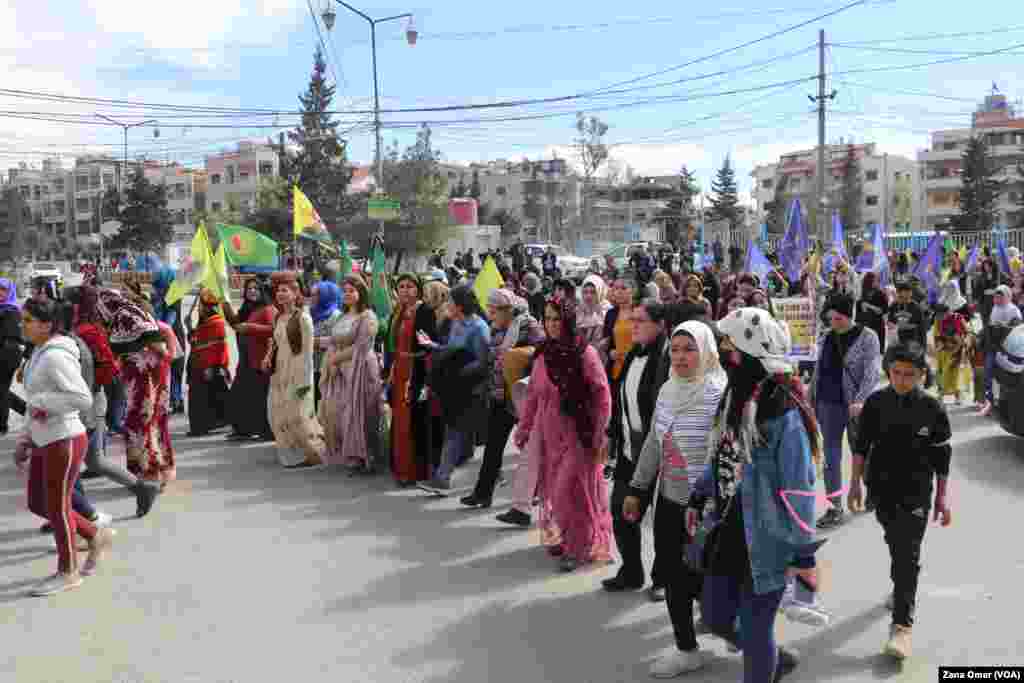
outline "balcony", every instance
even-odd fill
[[[919,153],[919,161],[924,162],[961,160],[962,156],[964,150],[959,148],[951,150],[927,150]]]
[[[961,189],[962,183],[960,176],[947,176],[949,177],[927,178],[924,183],[926,190],[943,190],[948,191]]]

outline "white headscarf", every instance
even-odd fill
[[[694,339],[700,352],[700,366],[697,374],[691,378],[680,377],[674,370],[670,369],[668,378],[659,391],[655,409],[654,429],[656,438],[662,439],[677,415],[693,407],[704,397],[707,385],[715,385],[721,394],[727,383],[727,376],[719,361],[718,349],[714,334],[708,326],[700,321],[693,320],[682,323],[673,329],[670,340],[680,333],[685,333]]]
[[[948,308],[950,312],[955,312],[964,307],[968,303],[962,295],[959,288],[959,282],[955,279],[951,279],[943,285],[940,299],[940,303]]]
[[[720,333],[728,337],[737,349],[761,361],[766,371],[771,374],[792,371],[792,363],[787,356],[792,346],[791,336],[787,326],[778,322],[764,309],[747,307],[735,310],[717,323]]]
[[[606,298],[607,286],[602,278],[595,274],[590,274],[584,280],[581,289],[581,298],[577,310],[577,329],[583,328],[602,327],[607,311],[612,307]],[[594,306],[588,306],[582,295],[582,290],[589,284],[596,288],[596,302]]]

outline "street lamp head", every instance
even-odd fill
[[[335,23],[336,15],[334,11],[330,6],[326,6],[321,16],[324,24],[328,31],[332,30]]]
[[[410,46],[415,46],[418,38],[418,31],[416,27],[412,16],[410,16],[406,28],[406,35],[407,41]]]

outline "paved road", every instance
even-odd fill
[[[173,423],[180,475],[146,520],[130,520],[135,501],[108,483],[86,483],[97,505],[119,517],[117,546],[100,573],[75,592],[44,599],[25,598],[26,588],[54,568],[50,539],[35,532],[38,521],[23,511],[23,485],[8,462],[11,436],[0,444],[0,679],[17,682],[252,682],[379,681],[531,683],[547,681],[606,683],[647,679],[648,662],[672,644],[664,606],[647,603],[642,594],[608,595],[599,591],[605,568],[560,576],[532,533],[500,527],[491,511],[463,511],[454,499],[441,500],[394,488],[387,477],[352,479],[337,471],[285,473],[276,465],[270,445],[228,445],[219,437],[187,440],[183,419]],[[888,563],[879,527],[870,517],[859,518],[839,530],[822,552],[823,563],[831,568],[827,598],[837,617],[825,631],[781,623],[782,638],[806,655],[793,681],[935,681],[938,664],[1024,664],[1019,611],[1024,555],[1019,533],[1020,502],[1024,492],[1024,442],[1003,435],[994,424],[959,412],[954,415],[955,453],[952,490],[957,519],[951,529],[930,528],[926,541],[915,644],[918,656],[901,670],[878,655],[889,621],[880,601],[888,589]],[[739,681],[742,662],[715,639],[701,635],[702,644],[717,657],[694,681]],[[473,479],[472,463],[456,476]]]

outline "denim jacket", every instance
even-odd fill
[[[793,518],[782,499],[780,491],[814,492],[816,472],[811,456],[810,443],[798,411],[791,408],[781,416],[762,423],[761,428],[765,443],[753,449],[750,464],[745,465],[737,494],[742,505],[744,533],[749,551],[754,593],[762,594],[784,588],[786,571],[799,557],[805,557],[817,547],[813,533],[807,533]],[[807,526],[814,529],[815,496],[788,494],[787,498],[794,511]],[[713,460],[709,462],[694,488],[694,499],[714,500],[718,481],[714,475]]]

